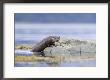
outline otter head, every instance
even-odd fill
[[[52,36],[51,40],[52,38],[52,42],[58,42],[60,40],[60,36]]]

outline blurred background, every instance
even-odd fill
[[[86,40],[95,40],[96,38],[96,13],[16,13],[14,14],[15,26],[15,44],[32,44],[36,42],[38,42],[44,38],[48,36],[59,36],[63,38],[77,39]]]

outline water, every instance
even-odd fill
[[[67,62],[62,63],[58,64],[54,64],[43,62],[17,62],[15,63],[15,67],[95,67],[96,65],[96,61],[94,60],[83,60],[81,61]]]
[[[96,25],[94,24],[75,24],[77,23],[71,24],[43,24],[27,23],[16,23],[15,26],[15,44],[31,44],[39,41],[48,36],[53,35],[62,37],[67,38],[82,39],[91,39],[95,40],[96,36]]]
[[[32,56],[33,54],[34,53],[29,50],[15,50],[15,55],[18,56]]]
[[[15,63],[15,67],[95,67],[96,65],[96,60],[95,59],[89,60],[90,59],[86,60],[82,60],[70,61],[69,61],[57,63],[51,63],[43,61],[29,62],[17,62]],[[18,56],[31,56],[34,54],[28,50],[15,50],[15,55]]]

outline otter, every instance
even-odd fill
[[[54,43],[57,42],[61,39],[60,38],[59,36],[50,36],[46,38],[42,40],[42,41],[38,43],[34,46],[33,46],[31,51],[37,54],[37,53],[43,56],[45,56],[45,53],[44,55],[43,50],[47,47],[49,47],[56,44]]]

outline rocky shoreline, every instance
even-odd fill
[[[57,42],[55,42],[55,45],[50,47],[45,48],[44,50],[44,54],[47,56],[64,56],[65,54],[65,56],[69,55],[78,56],[85,55],[83,56],[88,55],[93,55],[93,57],[96,53],[96,44],[95,40],[84,40],[70,39],[61,39]],[[15,50],[31,50],[33,45],[31,44],[32,45],[25,44],[23,45],[17,45],[15,46]]]
[[[45,58],[44,56],[36,55],[32,52],[31,51],[32,48],[34,44],[30,44],[29,46],[29,44],[15,45],[15,63],[20,62],[43,62],[51,64],[60,64],[61,62],[65,63],[68,62],[81,61],[96,60],[96,42],[92,40],[88,40],[84,41],[86,40],[69,39],[61,39],[57,42],[55,42],[55,45],[50,47],[45,48],[44,50]],[[19,53],[20,50],[20,55],[16,55]],[[18,52],[18,53],[16,52],[17,50]]]

